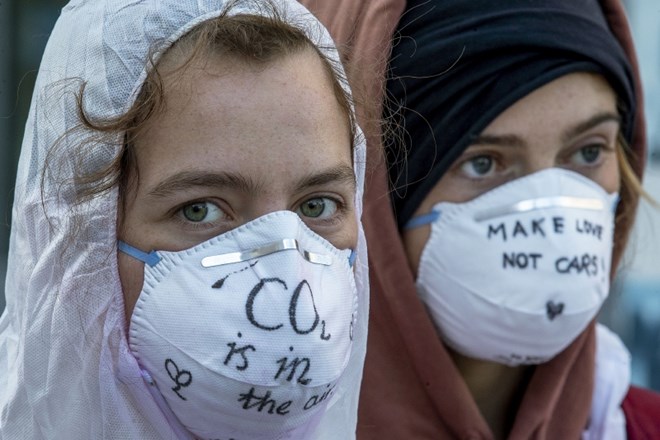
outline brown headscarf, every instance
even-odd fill
[[[417,295],[413,275],[409,268],[390,203],[387,170],[380,141],[380,133],[369,130],[381,108],[376,104],[363,106],[360,110],[361,123],[368,128],[368,171],[363,220],[369,245],[372,296],[367,357],[362,387],[358,431],[358,440],[473,438],[489,439],[493,436],[455,365],[439,338],[430,318]],[[578,439],[587,425],[590,413],[595,371],[595,326],[593,322],[569,347],[549,362],[536,367],[525,392],[509,436],[513,439]],[[354,89],[365,91],[377,103],[381,100],[390,40],[406,5],[404,0],[301,0],[328,28],[338,44],[346,50],[349,76]],[[645,145],[643,106],[636,59],[624,10],[619,0],[601,0],[600,2],[611,29],[625,50],[635,73],[637,114],[631,146],[633,153],[630,158],[635,172],[640,176],[644,167]],[[624,244],[631,227],[631,222],[617,223],[617,241]],[[622,200],[622,209],[634,210],[637,199]],[[618,263],[624,246],[618,246],[613,259],[614,266]]]

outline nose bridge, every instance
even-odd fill
[[[250,221],[276,211],[282,211],[290,209],[289,200],[284,195],[284,191],[266,191],[257,195],[255,194],[252,198],[248,212],[246,213],[248,218],[246,220]]]
[[[528,149],[528,153],[525,158],[522,170],[522,175],[527,175],[557,166],[556,156],[552,147],[548,145],[540,145],[536,148],[532,148]]]

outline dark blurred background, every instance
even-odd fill
[[[34,83],[41,56],[51,30],[65,1],[51,0],[0,0],[0,313],[4,307],[4,284],[9,236],[12,194],[25,121],[29,107]],[[652,207],[649,203],[643,202],[638,215],[638,221],[629,250],[600,319],[620,335],[633,355],[632,379],[634,383],[660,390],[660,210]],[[660,28],[660,0],[629,0],[625,3],[632,26],[641,66],[645,91],[649,141],[649,160],[644,183],[646,190],[660,202]]]
[[[42,54],[52,28],[62,8],[67,2],[54,0],[0,0],[0,311],[4,309],[5,302],[4,293],[4,285],[11,218],[12,197],[16,170],[25,122],[30,104],[32,92]]]

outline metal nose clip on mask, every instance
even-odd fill
[[[619,195],[608,193],[588,178],[567,170],[552,168],[509,182],[465,203],[438,203],[431,213],[411,219],[406,228],[413,228],[431,223],[431,234],[421,256],[416,284],[418,292],[446,344],[464,356],[511,365],[543,363],[558,354],[574,340],[594,317],[608,294],[615,209]]]
[[[357,293],[351,264],[351,250],[339,250],[307,228],[294,212],[280,211],[262,217],[187,250],[176,252],[142,252],[125,243],[119,243],[119,250],[145,262],[145,280],[130,322],[129,345],[138,362],[166,402],[168,408],[190,432],[201,439],[232,438],[236,440],[309,438],[334,394],[351,355],[352,331],[357,314]]]

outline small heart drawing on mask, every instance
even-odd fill
[[[548,301],[546,304],[546,312],[548,317],[551,321],[555,319],[555,317],[563,313],[564,307],[564,303],[562,302],[556,303],[553,301]]]

